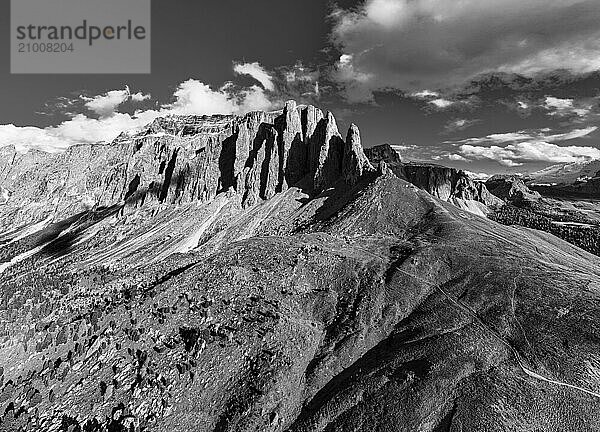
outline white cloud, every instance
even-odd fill
[[[449,133],[452,132],[464,130],[480,122],[480,119],[455,119],[448,122],[445,126],[445,132]]]
[[[150,94],[145,94],[138,92],[139,93],[131,94],[130,96],[131,100],[135,102],[141,102],[147,100],[148,100],[152,97],[151,96]]]
[[[475,180],[484,181],[485,181],[491,177],[491,175],[486,173],[479,172],[474,172],[466,170],[464,172],[470,177]]]
[[[45,128],[29,127],[19,127],[9,124],[0,126],[0,146],[13,145],[20,152],[25,152],[31,148],[51,152],[61,151],[74,144],[83,143],[110,142],[122,132],[139,129],[158,117],[173,114],[187,115],[240,114],[255,110],[272,110],[277,102],[270,99],[265,90],[257,85],[240,89],[232,83],[227,83],[215,90],[208,85],[197,80],[189,79],[179,85],[173,95],[174,101],[155,110],[136,111],[133,115],[116,111],[120,105],[130,99],[135,102],[145,101],[150,97],[141,93],[130,94],[129,88],[111,91],[95,97],[82,97],[86,107],[99,116],[99,118],[93,118],[81,113],[75,114],[69,119],[59,125]],[[256,72],[254,65],[251,71]]]
[[[200,115],[212,113],[217,114],[228,114],[237,110],[237,101],[228,93],[228,89],[231,88],[231,84],[226,84],[219,89],[215,91],[208,85],[197,80],[189,79],[179,85],[176,91],[174,92],[175,102],[164,107],[175,114],[188,115],[195,113]]]
[[[446,141],[443,143],[452,144],[500,144],[525,141],[536,141],[557,142],[570,140],[585,137],[599,129],[596,125],[579,129],[574,129],[568,132],[556,134],[549,134],[550,130],[545,128],[534,131],[520,131],[516,132],[492,134],[482,137],[467,138],[462,140],[454,141]]]
[[[458,154],[450,154],[449,156],[448,154],[448,159],[452,161],[471,162],[463,156],[462,156]]]
[[[109,116],[114,113],[115,109],[124,102],[129,96],[127,91],[123,90],[114,90],[106,93],[106,94],[97,96],[93,98],[87,98],[83,97],[83,99],[87,99],[86,107],[100,116]]]
[[[575,129],[569,132],[559,134],[547,135],[540,135],[547,141],[552,142],[561,141],[565,141],[584,137],[589,135],[597,130],[599,128],[596,126],[590,126],[590,127],[579,129]]]
[[[90,98],[91,97],[81,96],[82,100],[86,101],[85,106],[92,111],[102,117],[109,117],[114,114],[116,109],[122,104],[128,100],[131,100],[135,102],[141,102],[150,98],[150,95],[145,95],[141,93],[131,94],[128,86],[123,90],[113,90],[101,95]]]
[[[549,111],[549,115],[563,117],[563,116],[576,115],[580,117],[584,117],[591,112],[592,108],[591,104],[583,102],[576,103],[573,99],[564,99],[548,96],[544,99],[543,108]]]
[[[466,157],[476,159],[488,159],[496,161],[503,165],[510,167],[521,166],[525,162],[537,161],[557,163],[562,163],[581,162],[596,159],[600,159],[600,150],[594,147],[572,146],[562,147],[551,143],[540,141],[532,141],[530,142],[521,142],[508,145],[504,147],[494,146],[487,147],[479,146],[473,146],[467,144],[460,146],[460,153]]]
[[[396,144],[390,146],[397,152],[403,151],[414,150],[418,148],[418,146],[414,145],[394,145]]]
[[[600,43],[594,37],[573,41],[568,40],[546,49],[543,49],[529,57],[513,63],[504,64],[499,67],[502,71],[511,72],[527,75],[533,75],[537,73],[562,68],[567,69],[574,73],[584,73],[594,71],[600,69],[600,57],[597,56],[600,51]]]
[[[68,147],[71,143],[61,137],[55,135],[49,130],[42,129],[35,127],[18,127],[12,124],[0,125],[0,146],[13,145],[18,152],[25,152],[31,149],[43,150],[52,152],[61,151]]]
[[[358,71],[353,64],[353,55],[342,54],[335,66],[334,79],[346,85],[346,98],[350,103],[373,102],[373,97],[372,93],[368,88],[368,84],[373,78],[373,74]]]
[[[366,0],[357,8],[348,10],[336,9],[332,15],[334,25],[330,38],[344,55],[338,63],[338,73],[333,77],[343,84],[354,99],[361,95],[368,101],[375,90],[392,89],[417,92],[421,89],[439,89],[460,85],[477,75],[492,72],[509,72],[529,75],[560,69],[581,73],[600,70],[600,2],[589,0],[465,0],[458,1],[437,0]]]
[[[554,97],[546,97],[545,101],[545,105],[547,109],[554,109],[558,110],[571,109],[573,106],[573,99],[562,99]]]
[[[260,83],[261,83],[264,88],[269,91],[275,91],[275,86],[273,81],[273,77],[257,62],[252,63],[234,64],[234,72],[238,74],[245,75],[249,75]]]
[[[411,98],[424,101],[435,109],[444,110],[450,107],[455,106],[462,106],[469,105],[472,101],[468,99],[456,99],[452,100],[448,98],[444,97],[438,92],[426,89],[415,92],[408,94]]]
[[[461,128],[468,124],[468,120],[464,119],[457,119],[459,120],[455,120],[452,124],[455,128]]]
[[[411,96],[415,98],[422,99],[435,98],[439,97],[439,93],[437,92],[425,89],[417,92],[412,93]]]
[[[556,143],[583,138],[599,129],[595,125],[585,128],[572,130],[567,132],[551,134],[548,128],[532,131],[521,131],[509,133],[490,134],[484,137],[472,138],[456,141],[446,141],[446,143],[458,146],[459,154],[450,154],[446,157],[452,160],[459,161],[461,156],[467,160],[476,160],[487,159],[496,161],[501,164],[510,167],[519,166],[527,162],[550,162],[557,163],[580,162],[600,158],[600,149],[589,146],[560,146]]]
[[[440,109],[444,109],[450,107],[456,102],[441,98],[437,99],[431,100],[429,103]]]
[[[108,142],[115,138],[122,132],[143,127],[162,114],[158,111],[151,110],[149,111],[140,111],[133,115],[125,113],[115,113],[111,117],[96,119],[79,114],[57,126],[48,128],[42,130],[65,141],[66,145],[71,145],[79,143],[85,143]]]

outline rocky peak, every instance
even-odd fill
[[[374,169],[362,149],[359,127],[352,123],[347,133],[347,137],[345,142],[342,163],[342,173],[345,180],[348,184],[355,184],[363,175],[365,171],[373,171]]]
[[[313,180],[313,189],[316,191],[322,191],[337,181],[341,175],[341,165],[344,143],[339,133],[335,119],[330,111],[326,116],[320,120],[314,132],[313,137],[310,143],[309,164],[310,170]]]
[[[365,154],[368,158],[373,164],[378,164],[380,161],[384,161],[388,164],[401,164],[401,159],[398,153],[388,144],[382,144],[365,150]]]
[[[531,190],[527,187],[522,178],[518,176],[508,175],[495,175],[486,181],[485,185],[492,194],[501,199],[513,203],[520,204],[537,201],[542,197],[539,193]]]
[[[471,179],[464,171],[438,165],[412,162],[403,163],[398,155],[388,143],[365,150],[365,154],[373,164],[384,161],[396,176],[406,180],[442,200],[452,202],[460,206],[464,205],[463,201],[474,201],[489,206],[501,205],[503,203],[491,194],[483,183]]]
[[[373,170],[362,150],[358,128],[352,125],[346,143],[341,136],[332,112],[325,115],[315,106],[299,106],[293,101],[288,101],[282,110],[270,112],[252,112],[242,116],[228,115],[198,116],[170,116],[156,119],[137,134],[123,133],[110,144],[83,145],[72,147],[59,154],[38,153],[16,154],[4,150],[0,158],[0,186],[11,193],[8,199],[3,192],[3,212],[9,212],[12,218],[25,223],[52,217],[66,217],[93,207],[106,207],[125,202],[126,210],[147,205],[180,204],[196,201],[208,201],[220,193],[230,192],[239,198],[241,206],[247,207],[268,199],[294,185],[301,185],[308,193],[317,194],[343,180],[352,186],[366,171]]]

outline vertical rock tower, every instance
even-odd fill
[[[19,155],[13,148],[4,147],[0,153],[0,210],[17,223],[29,223],[49,218],[64,218],[93,207],[106,207],[124,203],[129,207],[158,204],[179,204],[197,201],[209,201],[220,193],[233,193],[239,195],[242,207],[248,207],[268,199],[292,186],[299,186],[311,194],[317,194],[341,182],[353,186],[365,172],[375,171],[363,153],[358,128],[352,124],[345,142],[338,130],[334,116],[310,105],[299,105],[289,100],[281,110],[272,112],[252,112],[242,116],[223,115],[203,116],[171,116],[157,119],[137,133],[123,133],[112,142],[72,146],[60,155],[34,151]]]

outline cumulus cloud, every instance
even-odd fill
[[[470,177],[475,180],[484,181],[485,181],[491,177],[491,175],[487,173],[479,172],[474,172],[466,170],[464,172]]]
[[[36,149],[51,152],[61,151],[70,146],[80,143],[110,142],[122,132],[139,129],[158,117],[172,114],[185,115],[240,114],[250,111],[273,109],[280,101],[271,98],[267,91],[267,87],[274,86],[260,70],[265,71],[256,63],[236,65],[237,73],[250,75],[263,80],[262,87],[258,85],[241,88],[230,82],[216,89],[195,79],[190,79],[180,84],[174,92],[172,102],[161,106],[157,109],[138,110],[133,114],[119,112],[118,107],[128,100],[138,103],[146,100],[151,97],[142,93],[132,94],[129,89],[115,90],[93,97],[81,96],[86,108],[95,114],[97,118],[81,113],[72,114],[71,118],[58,125],[45,128],[32,127],[18,127],[14,125],[0,125],[0,146],[13,145],[20,152]]]
[[[444,127],[444,132],[449,133],[464,130],[480,122],[480,119],[454,119],[446,123]]]
[[[108,117],[114,114],[116,109],[122,104],[127,101],[130,100],[134,102],[141,102],[152,97],[148,94],[139,93],[131,94],[129,87],[127,85],[124,90],[113,90],[101,95],[91,97],[81,96],[81,99],[85,101],[85,105],[87,108],[101,117]]]
[[[436,98],[440,96],[439,92],[437,92],[425,89],[417,92],[414,92],[410,95],[415,98],[422,99]]]
[[[448,159],[452,161],[471,162],[463,156],[462,156],[458,154],[450,154],[449,156],[448,154]]]
[[[472,95],[466,98],[453,96],[452,98],[444,97],[438,92],[429,90],[426,89],[411,93],[407,96],[414,99],[426,102],[429,108],[440,111],[446,110],[452,107],[455,108],[464,108],[473,104],[475,99]]]
[[[441,98],[436,98],[438,99],[434,99],[429,102],[430,103],[437,108],[442,109],[443,109],[447,108],[451,106],[456,102],[447,99]]]
[[[20,127],[10,124],[5,125],[0,125],[0,146],[12,145],[20,152],[25,152],[30,149],[36,149],[45,150],[50,152],[54,152],[63,150],[72,144],[63,138],[54,133],[50,130],[46,130],[35,127]]]
[[[587,128],[577,129],[568,132],[551,134],[549,129],[543,129],[536,131],[520,131],[511,133],[491,134],[484,137],[472,138],[456,141],[445,141],[459,147],[459,152],[458,156],[472,160],[490,159],[509,167],[520,166],[527,162],[546,162],[559,163],[580,162],[600,158],[600,149],[589,146],[561,146],[555,143],[567,141],[585,137],[596,131],[598,127],[592,126]],[[449,158],[457,156],[449,155]]]
[[[467,138],[462,140],[452,141],[446,141],[443,143],[456,145],[459,144],[501,144],[519,141],[540,141],[557,142],[570,140],[587,136],[599,129],[596,125],[584,128],[576,129],[567,132],[555,134],[550,134],[551,130],[546,128],[537,130],[525,131],[524,130],[515,132],[491,134],[483,137],[479,137]]]
[[[86,107],[100,116],[108,116],[114,113],[115,109],[124,102],[129,96],[127,90],[114,90],[106,93],[106,94],[97,96],[92,98],[86,98],[88,101]]]
[[[238,74],[245,75],[249,75],[261,84],[266,90],[270,91],[274,91],[275,87],[272,76],[257,62],[251,63],[244,63],[234,64],[234,72]]]
[[[368,101],[373,91],[392,88],[410,92],[425,88],[438,89],[464,84],[466,80],[481,74],[500,71],[530,75],[563,68],[576,74],[600,69],[600,3],[595,0],[465,0],[458,1],[438,0],[365,0],[359,7],[351,10],[338,9],[333,12],[334,27],[331,36],[332,41],[343,54],[340,58],[335,79],[346,86],[349,96],[355,99],[361,95]]]
[[[268,109],[271,107],[271,103],[261,87],[257,86],[253,86],[248,89],[243,89],[237,93],[231,83],[227,83],[217,90],[213,90],[210,86],[197,80],[191,79],[180,84],[174,94],[175,100],[172,104],[165,105],[163,111],[170,113],[184,115],[189,115],[194,114],[198,115],[239,113],[247,111]]]
[[[134,94],[130,94],[130,99],[135,102],[141,102],[147,100],[148,100],[152,97],[151,96],[150,94],[144,94],[140,92]]]
[[[494,146],[487,147],[467,145],[460,146],[460,153],[466,157],[477,159],[488,159],[496,161],[503,165],[510,167],[521,166],[525,162],[537,161],[542,162],[563,163],[582,162],[600,158],[600,150],[594,147],[572,146],[560,146],[551,143],[540,141],[535,141],[531,142],[522,142],[508,145],[504,147]]]
[[[549,115],[562,117],[566,116],[575,115],[580,117],[584,117],[590,113],[592,109],[592,104],[581,101],[576,103],[573,99],[563,99],[550,96],[546,96],[542,107],[549,111]]]

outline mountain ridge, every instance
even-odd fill
[[[91,144],[72,147],[59,154],[32,152],[21,156],[7,148],[0,148],[0,184],[9,194],[3,209],[11,212],[13,221],[27,223],[40,221],[48,217],[65,217],[91,208],[106,207],[120,203],[135,205],[146,202],[163,203],[188,203],[197,200],[206,201],[231,188],[241,199],[241,206],[246,207],[269,198],[308,177],[303,186],[313,193],[324,190],[342,177],[350,184],[365,171],[375,171],[362,153],[359,129],[353,124],[348,133],[348,144],[342,139],[332,113],[325,115],[313,106],[298,106],[290,100],[282,110],[268,113],[254,112],[241,116],[188,116],[157,119],[133,136],[122,134],[109,144]],[[52,210],[42,204],[50,199],[57,202]]]
[[[342,147],[332,121],[325,120],[309,147],[304,140],[305,132],[286,134],[285,141],[301,136],[299,164],[283,164],[284,180],[307,172],[295,185],[282,185],[280,155],[266,163],[262,156],[279,149],[273,123],[255,124],[238,135],[242,144],[249,129],[263,131],[243,165],[218,128],[196,140],[193,133],[176,140],[178,151],[168,188],[149,195],[144,187],[165,175],[172,157],[171,137],[144,137],[136,150],[136,140],[122,145],[134,153],[133,163],[115,164],[120,170],[106,170],[105,159],[88,157],[101,175],[84,177],[91,188],[119,183],[110,189],[118,199],[107,207],[81,209],[71,204],[69,182],[37,190],[45,176],[39,171],[48,165],[31,166],[19,183],[38,192],[40,210],[33,211],[32,221],[49,213],[53,220],[19,224],[28,217],[14,218],[14,208],[0,207],[2,226],[10,227],[0,231],[0,430],[77,432],[147,431],[233,432],[600,430],[599,320],[600,259],[547,233],[499,224],[449,204],[396,175],[397,168],[381,159],[367,164],[358,141],[358,129],[352,125]],[[177,171],[181,161],[205,161],[206,171]],[[177,188],[179,172],[210,187]],[[112,192],[98,195],[109,205]],[[128,187],[137,174],[139,185]],[[298,119],[290,109],[290,123]]]

